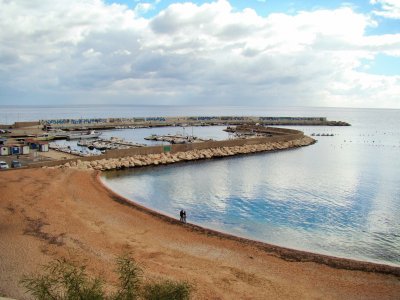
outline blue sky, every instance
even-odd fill
[[[229,105],[375,107],[400,108],[400,0],[315,1],[237,0],[194,1],[150,0],[146,1],[126,0],[10,0],[0,2],[0,104],[128,104]]]
[[[314,10],[322,8],[331,9],[345,5],[351,6],[362,12],[368,12],[373,9],[374,5],[364,0],[353,1],[325,0],[326,1],[316,0],[289,1],[281,0],[248,0],[244,1],[236,0],[230,2],[233,7],[238,10],[241,10],[249,7],[255,9],[260,14],[264,16],[273,12],[281,12],[283,13],[292,12],[303,10]],[[119,1],[113,0],[107,0],[106,3],[110,4],[114,3],[126,5],[130,8],[134,8],[139,3],[151,3],[155,5],[154,14],[174,3],[183,3],[189,1],[176,1],[172,0],[150,1],[120,0]],[[199,5],[205,3],[210,3],[214,1],[190,1]]]
[[[345,6],[351,7],[355,11],[360,13],[369,14],[378,8],[379,4],[374,4],[369,1],[363,0],[351,1],[329,0],[322,1],[320,0],[305,0],[301,1],[285,0],[248,0],[244,1],[236,0],[230,2],[234,9],[238,10],[242,10],[246,8],[253,8],[260,16],[266,16],[272,13],[277,13],[294,14],[300,11],[311,11],[321,9],[333,9]],[[156,15],[161,11],[170,5],[176,3],[183,3],[189,1],[175,1],[171,0],[151,1],[123,0],[106,0],[105,3],[112,4],[122,4],[132,9],[140,3],[149,3],[153,5],[153,9],[144,14],[145,17],[152,17]],[[375,33],[399,33],[400,21],[397,19],[391,19],[375,16],[375,18],[379,20],[379,25],[375,28],[370,28],[368,32]],[[212,2],[214,1],[190,1],[199,5]]]

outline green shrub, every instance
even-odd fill
[[[113,299],[118,300],[133,300],[139,298],[140,285],[142,277],[142,270],[130,256],[125,254],[117,258],[116,262],[117,266],[116,272],[118,273],[119,277],[119,289]]]
[[[152,283],[145,285],[143,289],[143,293],[144,299],[149,300],[184,300],[189,299],[190,295],[191,287],[187,282],[162,281],[157,283]]]
[[[23,276],[21,283],[34,298],[38,300],[126,300],[134,300],[138,299],[153,300],[187,300],[190,296],[191,286],[185,282],[163,281],[142,285],[142,270],[130,255],[125,254],[116,258],[116,270],[119,280],[117,287],[117,292],[110,295],[106,295],[103,289],[104,282],[98,277],[90,278],[86,272],[86,266],[79,266],[76,262],[72,262],[62,259],[51,262],[43,267],[44,274],[32,274],[28,276]]]
[[[58,299],[79,300],[79,299],[96,300],[105,299],[102,281],[100,278],[89,278],[86,272],[85,266],[77,266],[76,262],[71,262],[61,259],[49,263],[48,265],[44,266],[45,275],[38,275],[24,276],[20,283],[38,300]]]

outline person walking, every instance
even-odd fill
[[[180,210],[180,221],[183,222],[184,222],[184,211],[182,210]]]

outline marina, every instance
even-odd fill
[[[184,116],[178,117],[167,116],[163,117],[108,118],[51,119],[47,120],[15,122],[11,125],[0,125],[3,131],[3,137],[6,143],[13,143],[23,146],[30,140],[45,143],[52,142],[48,147],[49,151],[55,151],[79,157],[87,157],[105,154],[106,152],[166,144],[177,145],[196,144],[222,140],[246,139],[272,137],[281,135],[280,131],[267,126],[266,124],[291,124],[295,126],[328,126],[345,127],[351,125],[342,121],[330,121],[325,117],[263,117],[241,116]],[[147,130],[152,130],[151,134],[143,135]],[[187,129],[191,129],[191,134],[185,133]],[[226,134],[218,133],[222,128]],[[52,154],[45,159],[52,159]],[[204,136],[203,131],[210,132]],[[177,128],[181,132],[176,132]],[[139,135],[134,137],[134,133]]]
[[[153,134],[144,138],[146,140],[167,142],[171,144],[182,144],[199,143],[207,141],[212,141],[212,139],[204,139],[196,137],[192,135],[191,136],[177,133],[178,134],[173,134],[161,135]]]
[[[69,154],[80,157],[85,157],[98,155],[97,153],[93,153],[89,151],[80,150],[74,149],[70,146],[65,146],[54,143],[49,143],[49,149],[60,152],[64,153]]]
[[[126,149],[132,148],[135,147],[143,147],[147,146],[144,144],[136,143],[127,141],[121,138],[115,137],[111,137],[110,139],[106,139],[86,140],[81,140],[77,142],[78,147],[79,146],[86,147],[91,150],[95,149],[100,150]]]
[[[93,139],[97,138],[102,134],[101,132],[97,132],[93,130],[89,131],[86,131],[70,133],[67,134],[66,137],[67,140],[72,140]]]

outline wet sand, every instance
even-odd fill
[[[95,171],[83,171],[71,169],[27,169],[0,172],[0,295],[20,299],[28,299],[18,282],[22,275],[38,270],[40,265],[55,258],[70,257],[85,263],[91,273],[101,275],[108,280],[113,280],[114,258],[125,251],[130,251],[143,268],[146,278],[164,278],[190,281],[195,287],[192,299],[400,299],[400,268],[344,260],[281,248],[237,238],[195,226],[182,224],[175,220],[161,216],[137,205],[131,205],[124,199],[106,188],[99,182]]]

